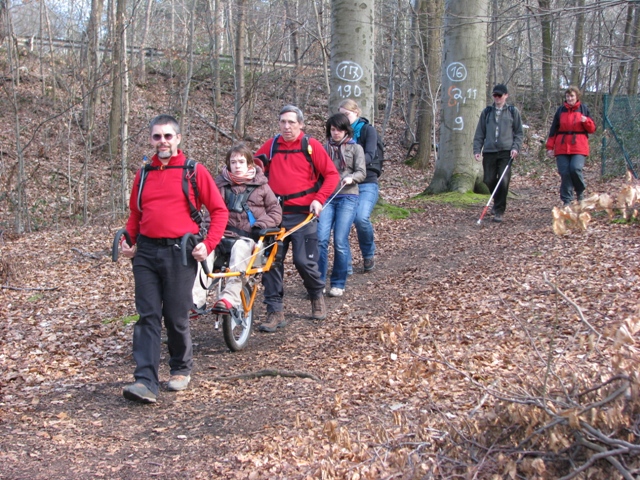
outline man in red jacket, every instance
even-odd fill
[[[133,344],[133,356],[137,366],[134,372],[135,383],[124,387],[123,395],[126,399],[143,403],[155,403],[159,388],[159,371],[162,321],[163,316],[167,333],[171,377],[167,385],[169,391],[184,390],[189,385],[192,366],[192,344],[189,325],[189,311],[192,305],[191,289],[195,278],[197,262],[205,260],[209,252],[213,251],[223,235],[228,220],[228,210],[210,174],[202,164],[196,164],[194,171],[188,171],[185,154],[177,148],[181,140],[179,125],[173,116],[159,115],[150,122],[150,142],[156,152],[149,166],[138,171],[134,181],[130,202],[130,215],[126,228],[133,242],[131,246],[123,240],[121,246],[123,255],[133,259],[133,270],[135,282],[135,302],[139,317],[134,327]],[[188,266],[183,266],[180,245],[181,238],[185,233],[200,234],[200,226],[192,217],[191,205],[199,210],[203,204],[211,214],[211,223],[207,234],[193,249]],[[195,174],[197,193],[193,189],[190,174]],[[145,174],[141,196],[141,175],[144,170]]]
[[[288,230],[302,222],[310,212],[320,216],[324,204],[335,189],[340,179],[339,174],[330,158],[320,142],[303,134],[304,118],[300,108],[287,104],[279,113],[279,135],[269,140],[259,148],[255,155],[265,155],[269,161],[266,167],[270,186],[274,193],[283,200],[283,213],[282,226]],[[313,221],[285,238],[283,258],[291,244],[294,264],[301,277],[311,300],[312,313],[311,317],[316,320],[326,319],[326,309],[323,294],[324,285],[317,264],[319,256],[318,250],[317,223]],[[264,294],[267,307],[267,320],[258,328],[262,331],[274,332],[279,328],[286,326],[283,309],[284,291],[283,287],[284,265],[280,262],[263,275]],[[307,152],[303,152],[303,145],[308,140]]]

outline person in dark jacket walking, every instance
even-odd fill
[[[596,126],[586,106],[580,102],[581,92],[577,86],[569,86],[565,92],[565,102],[556,112],[550,128],[549,137],[546,143],[547,154],[551,159],[555,156],[558,172],[561,178],[560,197],[564,206],[568,206],[573,199],[574,189],[578,202],[583,199],[586,185],[583,175],[583,170],[589,150],[588,134],[595,132]]]
[[[361,116],[361,110],[356,101],[352,99],[345,99],[339,105],[339,112],[345,114],[351,123],[353,131],[353,139],[364,149],[366,170],[366,178],[358,184],[359,189],[358,204],[354,221],[359,245],[363,260],[363,272],[370,272],[375,266],[374,256],[376,248],[374,240],[374,228],[370,218],[379,196],[379,189],[378,180],[383,166],[375,162],[377,147],[378,134],[376,128],[365,118]],[[352,272],[352,260],[350,255],[348,268],[350,275]]]
[[[505,84],[497,84],[493,89],[493,105],[486,107],[481,114],[474,137],[473,146],[473,151],[476,161],[482,160],[484,173],[483,180],[491,192],[497,188],[494,198],[494,204],[493,209],[495,222],[501,222],[506,208],[508,191],[511,175],[511,167],[505,174],[499,186],[498,182],[511,160],[517,157],[521,148],[523,139],[523,130],[521,116],[517,108],[507,104],[508,90]]]

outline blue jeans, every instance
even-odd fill
[[[328,265],[328,245],[332,229],[334,240],[334,262],[331,277],[331,286],[344,289],[346,284],[348,263],[350,258],[349,233],[355,217],[358,203],[358,196],[354,195],[336,196],[330,203],[326,205],[319,218],[318,225],[318,237],[319,255],[318,264],[322,282],[326,282],[326,277]]]
[[[374,232],[373,225],[370,218],[379,196],[379,188],[377,183],[367,183],[359,184],[359,193],[357,210],[354,222],[356,229],[359,245],[363,259],[369,259],[373,258],[375,253]],[[348,265],[349,272],[352,273],[352,259],[350,254]]]
[[[586,158],[584,155],[575,154],[571,155],[556,155],[557,168],[561,177],[560,196],[563,203],[570,203],[573,199],[573,194],[574,188],[578,198],[580,200],[586,187],[583,175],[583,170]]]

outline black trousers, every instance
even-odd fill
[[[312,299],[320,298],[325,284],[321,281],[317,262],[319,257],[317,230],[317,221],[315,220],[283,239],[284,250],[282,258],[284,259],[289,248],[291,245],[294,265],[302,279],[304,286]],[[263,275],[262,281],[264,288],[264,302],[267,306],[267,312],[278,312],[283,311],[283,304],[284,290],[283,286],[284,272],[284,265],[280,263],[273,265],[271,269]],[[282,226],[288,230],[297,225],[306,218],[308,214],[283,214]]]
[[[510,150],[503,150],[505,151],[483,153],[483,163],[484,175],[483,180],[491,192],[493,192],[501,176],[509,162],[510,158]],[[511,175],[511,168],[509,168],[501,182],[494,196],[494,209],[497,214],[503,214],[506,209],[508,191]]]
[[[159,367],[161,352],[161,333],[163,316],[168,339],[170,375],[189,375],[192,368],[192,344],[189,322],[189,311],[193,302],[191,293],[195,278],[197,263],[189,252],[187,268],[182,265],[181,251],[178,246],[159,246],[141,237],[137,244],[137,250],[133,260],[133,270],[135,282],[135,304],[140,317],[134,326],[133,343],[133,356],[136,363],[134,374],[136,381],[144,384],[157,395],[159,388]]]

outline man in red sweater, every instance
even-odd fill
[[[339,174],[332,161],[320,142],[309,137],[307,151],[310,155],[310,161],[302,148],[304,118],[300,109],[292,105],[287,105],[279,112],[279,123],[280,135],[269,140],[256,152],[256,156],[263,154],[270,160],[266,168],[269,180],[268,184],[277,196],[283,199],[283,209],[282,226],[288,230],[302,222],[312,212],[319,217],[324,204],[335,189],[340,179]],[[285,238],[283,260],[291,244],[294,264],[311,299],[312,312],[311,317],[316,320],[326,319],[326,309],[323,294],[324,285],[317,264],[319,256],[318,251],[317,222],[313,221]],[[264,294],[267,307],[267,320],[258,329],[262,331],[274,332],[279,328],[286,326],[283,310],[284,291],[283,287],[284,265],[280,262],[263,275]]]
[[[123,255],[133,259],[133,270],[135,282],[135,302],[139,318],[134,327],[133,344],[133,356],[137,366],[134,372],[135,383],[124,387],[123,395],[126,399],[143,403],[155,403],[159,388],[159,365],[160,361],[162,317],[167,331],[170,371],[171,377],[166,388],[171,391],[184,390],[189,385],[192,366],[192,344],[189,325],[189,311],[192,305],[191,291],[195,278],[197,262],[205,260],[209,252],[213,251],[223,235],[228,220],[228,210],[210,174],[202,164],[197,164],[194,170],[198,194],[194,192],[190,180],[185,178],[186,157],[178,147],[182,137],[176,119],[168,115],[159,115],[150,122],[150,143],[156,152],[147,168],[141,196],[139,196],[142,169],[136,174],[130,199],[130,215],[126,228],[133,242],[131,246],[123,240],[121,246]],[[194,247],[187,267],[183,266],[180,245],[181,238],[185,233],[199,234],[200,226],[192,217],[190,204],[199,210],[203,204],[211,214],[211,224],[205,238]],[[188,186],[189,199],[185,196],[184,181]]]

